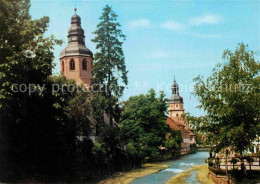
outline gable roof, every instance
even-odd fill
[[[166,124],[170,126],[169,127],[173,130],[181,130],[173,119],[169,117],[167,117]]]

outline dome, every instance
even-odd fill
[[[62,58],[66,56],[72,56],[79,55],[84,56],[93,57],[93,53],[84,45],[80,43],[75,42],[77,43],[70,42],[67,46],[66,48],[61,51],[60,58]]]
[[[169,102],[170,103],[183,103],[183,98],[177,94],[174,94],[170,97]]]
[[[60,54],[60,58],[62,58],[68,56],[82,56],[93,57],[93,53],[85,46],[85,40],[84,31],[81,26],[81,18],[76,14],[76,10],[75,8],[75,13],[71,18],[71,26],[69,30],[68,31],[68,44],[65,49],[62,50]]]
[[[169,100],[169,103],[183,103],[183,99],[179,94],[179,88],[177,82],[175,80],[175,78],[172,86],[172,95]]]
[[[81,21],[81,18],[75,13],[71,18],[71,23],[79,23],[80,25]]]

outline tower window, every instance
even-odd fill
[[[75,70],[75,61],[72,59],[71,58],[70,65],[70,70]]]
[[[82,62],[82,70],[87,70],[87,63],[85,58]]]
[[[178,104],[177,103],[176,108],[178,108]]]
[[[64,61],[62,61],[61,66],[61,71],[64,72]]]

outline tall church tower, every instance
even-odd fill
[[[172,86],[172,95],[169,100],[169,116],[172,118],[177,118],[179,120],[183,120],[182,116],[184,113],[183,103],[183,99],[179,94],[179,89],[178,85],[175,80],[175,78]]]
[[[93,64],[93,55],[91,51],[85,46],[85,40],[84,31],[81,26],[81,19],[76,13],[76,7],[75,9],[75,14],[72,16],[71,21],[71,26],[68,32],[68,44],[65,49],[62,50],[60,54],[60,70],[64,75],[67,79],[74,79],[77,83],[78,84],[83,84],[88,88],[90,85],[91,80],[92,76],[91,72]]]

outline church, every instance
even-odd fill
[[[81,19],[76,13],[76,8],[75,13],[71,18],[71,26],[68,32],[68,43],[66,47],[61,51],[60,56],[60,71],[67,79],[71,79],[75,80],[78,85],[82,84],[89,88],[91,83],[92,76],[93,58],[93,53],[86,47],[85,42],[85,38],[84,31],[81,26]],[[195,136],[190,129],[183,117],[184,114],[183,99],[179,94],[179,88],[174,78],[174,82],[172,86],[172,95],[169,101],[169,115],[167,118],[166,124],[168,124],[171,129],[180,131],[182,132],[183,142],[181,146],[181,151],[182,153],[190,151],[190,144],[195,144]],[[95,140],[96,131],[95,126],[97,123],[93,118],[89,118],[93,129],[91,136],[92,140]],[[106,115],[104,115],[104,119],[107,124],[110,124]]]
[[[181,131],[182,135],[183,141],[181,145],[181,153],[184,154],[189,152],[190,150],[190,145],[192,144],[196,144],[195,138],[196,138],[195,134],[193,133],[188,124],[185,120],[184,117],[184,112],[183,99],[179,94],[179,88],[177,83],[175,79],[172,85],[172,95],[169,100],[168,105],[169,103],[169,116],[167,117],[166,124],[173,130]]]
[[[93,55],[91,51],[86,47],[85,42],[85,38],[84,31],[81,26],[81,19],[76,13],[76,7],[75,9],[75,13],[71,18],[71,27],[69,28],[68,35],[68,43],[65,49],[62,50],[60,54],[60,70],[63,75],[68,79],[74,79],[78,85],[82,84],[89,88],[90,86],[92,76],[92,72],[91,72],[93,65]]]

